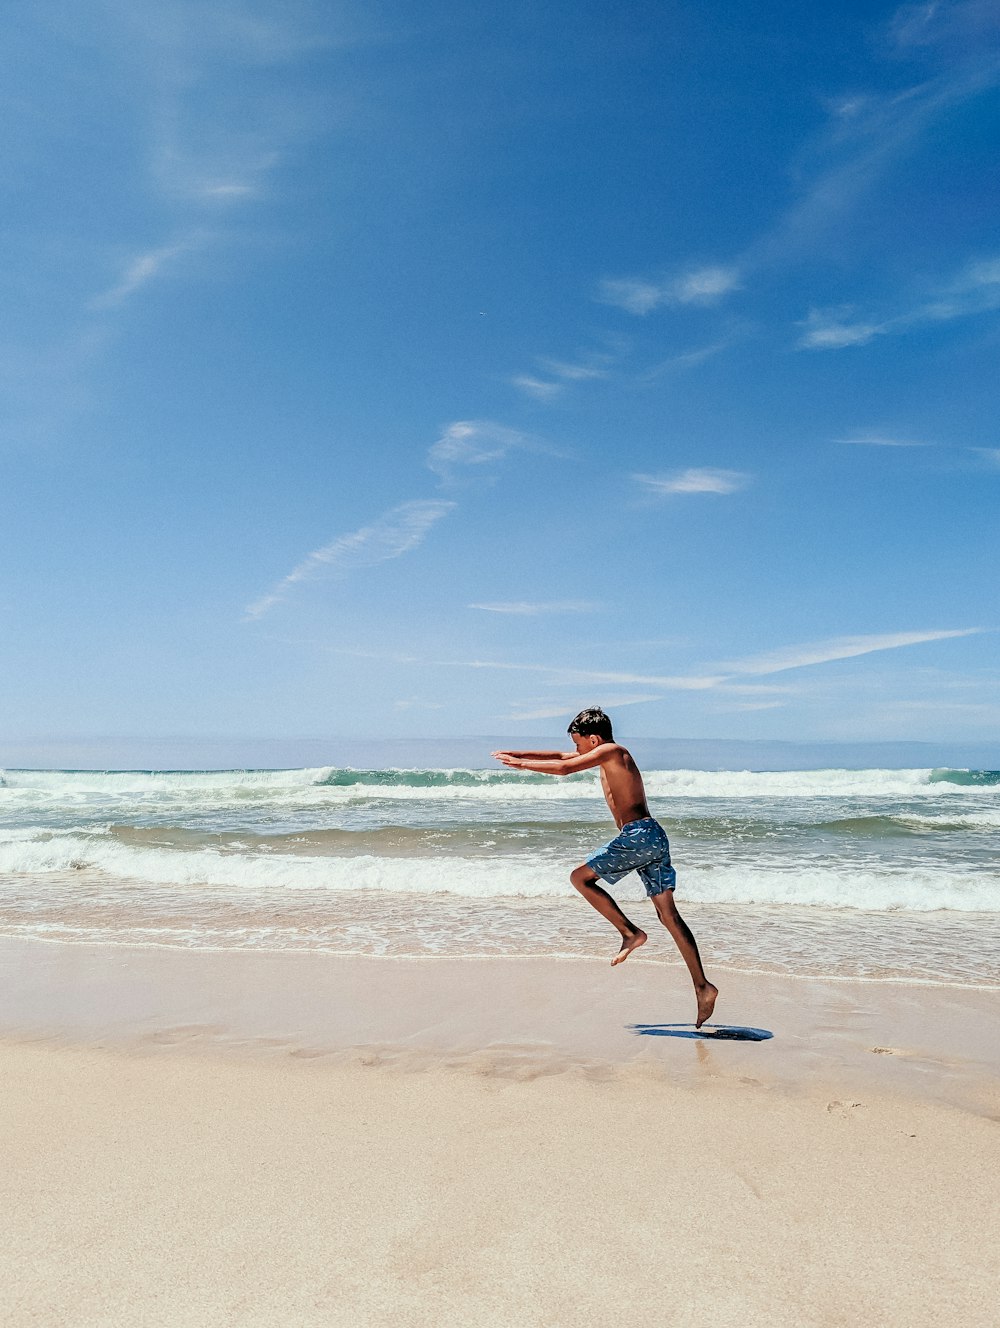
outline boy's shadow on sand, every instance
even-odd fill
[[[700,1030],[689,1024],[652,1024],[640,1023],[628,1026],[636,1035],[658,1037],[667,1037],[719,1041],[725,1040],[748,1041],[762,1041],[771,1039],[774,1035],[769,1030],[751,1027],[735,1026],[704,1025]]]

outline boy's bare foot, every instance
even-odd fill
[[[647,938],[647,934],[640,930],[636,930],[631,936],[623,937],[621,948],[619,952],[611,962],[613,966],[619,964],[625,960],[632,951],[646,942]]]
[[[700,1028],[705,1021],[711,1017],[714,1009],[718,994],[718,990],[713,984],[707,983],[702,987],[696,989],[698,1013],[696,1028]]]

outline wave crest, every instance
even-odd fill
[[[272,853],[228,853],[204,848],[185,851],[117,842],[106,834],[45,835],[0,845],[0,874],[32,877],[37,884],[78,869],[92,881],[101,879],[194,889],[196,898],[205,889],[224,889],[233,901],[268,896],[276,905],[285,892],[311,891],[441,895],[447,893],[481,900],[574,895],[568,878],[569,862],[553,854],[498,858],[382,856],[369,854],[341,857]],[[682,897],[696,902],[811,905],[872,911],[941,910],[996,912],[1000,906],[996,877],[992,873],[935,866],[873,870],[827,862],[784,867],[756,858],[743,865],[677,864]],[[640,896],[641,888],[633,877],[621,886],[622,899]]]
[[[328,766],[285,770],[161,771],[53,771],[11,770],[0,772],[0,787],[13,793],[32,793],[52,799],[93,796],[107,798],[132,796],[178,798],[215,793],[220,799],[280,799],[329,800],[444,798],[552,800],[599,796],[596,776],[590,772],[558,779],[528,772],[461,769],[406,769],[368,770]],[[735,798],[895,797],[900,798],[954,796],[1000,787],[999,771],[953,770],[829,769],[790,772],[738,771],[650,770],[644,778],[650,797]]]

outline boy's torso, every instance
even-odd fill
[[[620,747],[614,758],[604,763],[600,768],[601,783],[610,810],[619,829],[630,822],[650,817],[641,774],[627,749]]]

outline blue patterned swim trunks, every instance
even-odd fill
[[[649,897],[674,889],[676,882],[675,871],[671,864],[668,837],[660,824],[652,816],[624,824],[618,835],[586,860],[586,864],[608,883],[614,885],[631,871],[636,870],[643,882]]]

